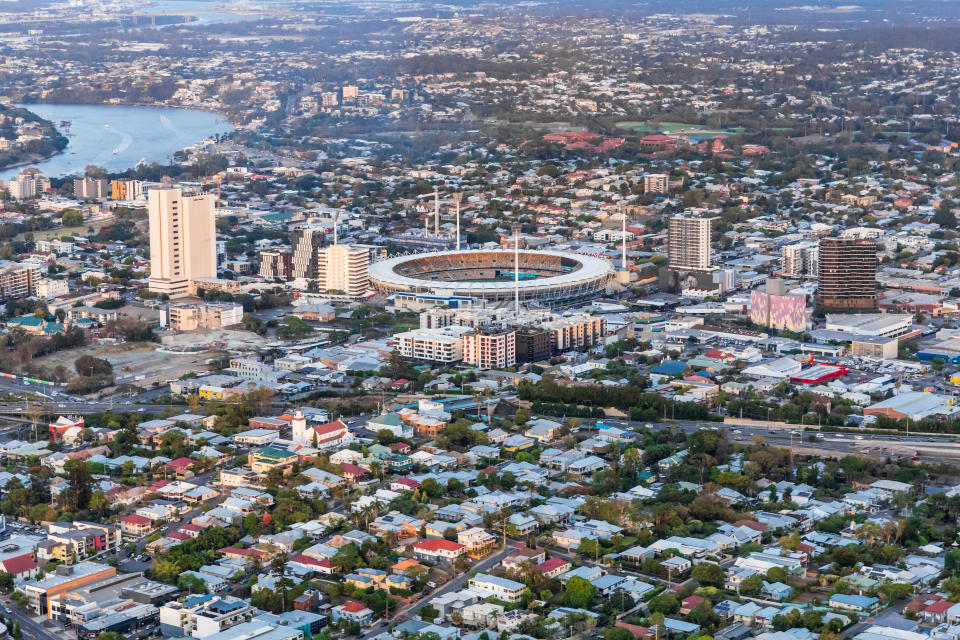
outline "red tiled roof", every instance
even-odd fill
[[[187,540],[192,537],[187,534],[180,531],[174,531],[167,534],[167,537],[182,541]]]
[[[1,563],[5,572],[14,575],[14,576],[31,571],[37,567],[36,563],[30,553],[25,555],[9,558],[5,560]]]
[[[347,429],[347,425],[339,420],[323,424],[312,428],[318,436],[336,433]]]
[[[186,468],[193,465],[195,461],[187,457],[181,457],[167,463],[165,466],[171,468]]]
[[[352,613],[358,613],[364,611],[368,607],[358,602],[352,601],[348,601],[339,607],[344,611]]]
[[[536,566],[536,568],[539,572],[544,573],[551,572],[563,566],[570,566],[570,562],[560,557],[553,557]]]
[[[615,627],[626,629],[636,638],[649,637],[649,628],[637,625],[627,623],[620,621],[616,621]]]
[[[194,532],[199,532],[203,530],[203,528],[193,523],[189,523],[180,528],[181,530]]]
[[[943,600],[932,603],[923,610],[924,613],[939,614],[945,613],[949,609],[956,604],[948,600]]]
[[[345,474],[349,474],[355,476],[360,476],[369,474],[369,471],[360,466],[349,463],[343,463],[339,465]]]
[[[332,566],[328,559],[321,561],[309,556],[303,555],[301,554],[290,558],[289,561],[304,565],[311,566]],[[324,562],[328,563],[325,565]]]
[[[442,550],[447,551],[455,551],[464,548],[464,545],[441,538],[433,538],[435,539],[426,540],[415,544],[413,548],[428,551],[438,551]]]
[[[412,479],[408,478],[400,478],[393,481],[396,484],[401,484],[410,488],[415,489],[419,487],[420,483]]]
[[[132,514],[121,518],[121,522],[128,523],[128,524],[142,526],[149,525],[153,522],[149,518],[136,514]]]

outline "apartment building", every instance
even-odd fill
[[[160,608],[159,617],[161,631],[167,636],[204,638],[249,621],[254,617],[256,610],[245,600],[230,596],[214,597],[192,596],[181,602],[169,602]]]
[[[491,596],[509,603],[520,601],[525,585],[516,581],[483,573],[478,573],[468,581],[468,587],[472,590],[479,591],[487,596]]]
[[[88,176],[83,178],[75,178],[73,182],[74,196],[79,199],[93,199],[106,198],[110,189],[110,183],[105,179],[92,178]]]
[[[432,362],[448,363],[461,361],[463,357],[463,336],[474,331],[468,327],[452,326],[447,326],[442,328],[432,329],[417,329],[393,335],[395,346],[401,355],[405,357]]]
[[[134,200],[142,196],[143,192],[142,182],[138,180],[113,180],[110,184],[111,192],[110,196],[112,200],[121,201]]]
[[[877,309],[878,291],[876,273],[878,265],[877,244],[875,240],[847,237],[838,238],[821,238],[819,247],[817,304],[825,310],[848,311],[867,311]]]
[[[477,329],[471,333],[463,334],[463,361],[483,369],[505,368],[516,364],[515,337],[516,332],[512,329],[498,330],[491,330]]]
[[[553,349],[561,352],[573,349],[581,349],[593,347],[601,343],[606,335],[607,320],[600,316],[594,316],[587,314],[578,314],[573,316],[559,318],[553,321],[545,323],[541,326],[552,333]]]
[[[186,195],[178,188],[152,189],[148,195],[149,226],[150,232],[150,268],[149,289],[154,292],[172,295],[188,293],[193,279],[217,278],[217,266],[215,242],[216,238],[214,219],[214,200],[212,195]]]
[[[177,331],[189,331],[199,329],[213,329],[240,324],[243,316],[243,306],[232,303],[201,303],[193,304],[168,305],[160,314],[160,326]]]
[[[642,181],[644,193],[668,193],[670,189],[670,182],[668,174],[650,174],[643,176],[643,181]]]
[[[20,299],[25,297],[36,296],[40,278],[41,269],[39,265],[0,260],[0,300]]]
[[[781,252],[781,276],[795,278],[814,278],[818,276],[819,246],[813,242],[802,242],[782,247]]]
[[[316,280],[321,291],[338,291],[349,296],[361,296],[370,290],[369,271],[370,251],[366,248],[337,244],[317,250],[317,259]]]
[[[468,553],[474,557],[479,557],[487,554],[493,548],[496,543],[496,538],[491,534],[485,530],[479,527],[473,527],[457,533],[457,539],[458,543],[463,545]]]
[[[277,279],[286,280],[293,278],[293,270],[292,253],[281,250],[264,250],[259,253],[259,275],[265,279],[271,280]]]
[[[36,294],[40,299],[47,300],[52,300],[58,297],[68,295],[70,290],[67,279],[62,280],[49,278],[40,278],[37,284]]]
[[[669,218],[668,236],[669,268],[677,270],[684,270],[705,271],[711,269],[711,230],[713,218],[695,215],[681,214]]]
[[[8,183],[8,191],[11,198],[18,200],[37,198],[50,188],[50,180],[43,174],[36,169],[25,169]]]
[[[49,525],[47,539],[38,546],[38,557],[43,560],[56,560],[65,564],[74,564],[102,554],[114,553],[121,540],[121,533],[118,528],[102,524],[86,522],[74,522],[72,523],[53,523]]]

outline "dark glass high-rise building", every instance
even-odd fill
[[[870,239],[848,238],[822,238],[819,245],[818,280],[817,305],[826,311],[876,311],[878,299],[876,275],[878,264],[876,241]]]

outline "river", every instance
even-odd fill
[[[119,172],[134,167],[143,159],[148,164],[154,162],[169,164],[174,153],[214,135],[228,133],[234,128],[220,115],[203,111],[136,106],[35,104],[21,106],[52,122],[70,142],[62,153],[30,166],[38,168],[49,177],[60,177],[72,174],[82,175],[86,165],[97,165],[111,172]],[[0,171],[0,180],[7,182],[25,167],[17,167]],[[60,126],[61,121],[70,121],[70,126]]]

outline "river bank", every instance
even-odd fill
[[[68,142],[62,152],[25,166],[34,166],[50,177],[82,175],[86,166],[95,165],[112,172],[121,172],[141,164],[171,164],[173,155],[208,138],[232,132],[235,128],[221,114],[202,110],[133,105],[96,105],[44,103],[22,105],[39,116],[52,122],[70,122],[69,126],[62,129]],[[7,181],[17,173],[22,164],[17,167],[8,167],[0,172],[0,180]]]

